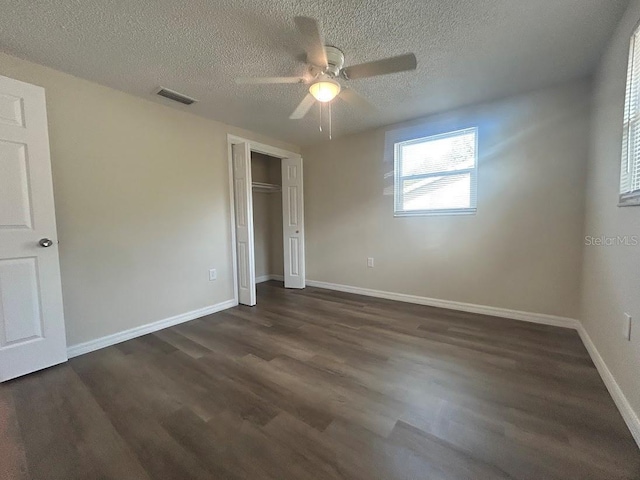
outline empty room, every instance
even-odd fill
[[[43,1],[4,1],[0,18],[0,480],[170,479],[287,480],[640,480],[640,0],[437,0],[347,1],[343,0]]]

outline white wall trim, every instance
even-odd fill
[[[233,144],[248,143],[251,151],[261,153],[278,158],[301,158],[301,154],[292,152],[269,145],[253,141],[246,138],[231,134],[227,134],[228,178],[229,197],[230,227],[230,232],[232,251],[232,270],[234,294],[234,300],[239,303],[238,282],[238,272],[237,259],[236,236],[235,201],[233,187]],[[260,282],[256,281],[256,284]]]
[[[578,332],[585,346],[603,381],[628,427],[637,444],[640,448],[640,420],[638,416],[634,411],[620,387],[584,327],[580,324],[578,327]]]
[[[272,280],[280,281],[284,281],[284,279],[283,275],[267,274],[268,275],[263,275],[259,277],[256,277],[256,284],[261,283]]]
[[[283,149],[251,140],[246,138],[231,134],[227,134],[227,138],[228,144],[246,143],[250,144],[250,150],[256,152],[261,153],[278,158],[296,158],[301,157],[301,154],[293,152]]]
[[[86,342],[67,347],[67,356],[71,358],[103,348],[166,328],[234,307],[239,304],[236,300],[232,299],[220,303],[167,318],[127,330],[123,331]]]
[[[416,304],[460,311],[494,316],[548,325],[577,329],[580,324],[578,320],[570,318],[501,308],[432,298],[377,290],[351,286],[312,280],[307,280],[307,285],[309,286],[368,296]]]
[[[569,318],[473,304],[363,288],[312,280],[306,280],[308,286],[416,304],[494,316],[542,324],[576,329],[599,373],[638,446],[640,447],[640,421],[587,332],[578,320]],[[67,347],[67,355],[71,358],[166,328],[224,310],[238,305],[237,299],[230,300],[147,324],[93,340]],[[270,274],[255,278],[257,283],[273,280],[283,281],[283,276]]]
[[[494,316],[554,326],[576,329],[601,377],[636,442],[640,448],[640,419],[629,403],[626,397],[583,326],[577,319],[487,306],[431,298],[344,285],[312,280],[307,280],[307,285],[309,286],[374,297],[416,304]]]

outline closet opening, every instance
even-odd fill
[[[234,223],[232,231],[234,286],[235,299],[241,304],[252,306],[256,304],[256,284],[268,280],[278,280],[284,282],[284,288],[305,288],[304,227],[302,158],[297,154],[229,135],[229,170],[231,206]]]
[[[282,198],[281,159],[252,151],[251,156],[252,189],[253,197],[254,248],[255,252],[254,258],[256,283],[260,283],[270,280],[284,281],[283,229]]]

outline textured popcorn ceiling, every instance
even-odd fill
[[[315,108],[303,121],[288,120],[288,116],[306,93],[304,85],[235,85],[234,78],[242,76],[281,76],[301,73],[303,53],[292,20],[296,14],[317,17],[323,25],[327,42],[344,50],[347,65],[414,51],[418,60],[418,71],[348,82],[379,108],[374,114],[359,112],[341,101],[334,105],[334,131],[336,135],[388,124],[468,104],[526,91],[591,73],[628,0],[266,0],[175,1],[161,0],[51,0],[25,1],[5,3],[0,19],[0,50],[161,103],[303,145],[321,140]],[[153,95],[154,89],[161,85],[197,98],[200,103],[186,108]]]

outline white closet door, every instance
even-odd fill
[[[0,382],[57,364],[67,360],[65,331],[51,171],[45,96],[43,88],[0,76]]]
[[[233,170],[235,206],[236,242],[239,303],[245,305],[252,306],[256,304],[255,263],[252,192],[251,183],[251,154],[249,144],[245,143],[233,144]]]
[[[284,283],[286,288],[293,288],[300,289],[305,288],[305,260],[304,237],[303,182],[302,158],[300,157],[282,159],[282,189],[283,223],[284,263]]]

